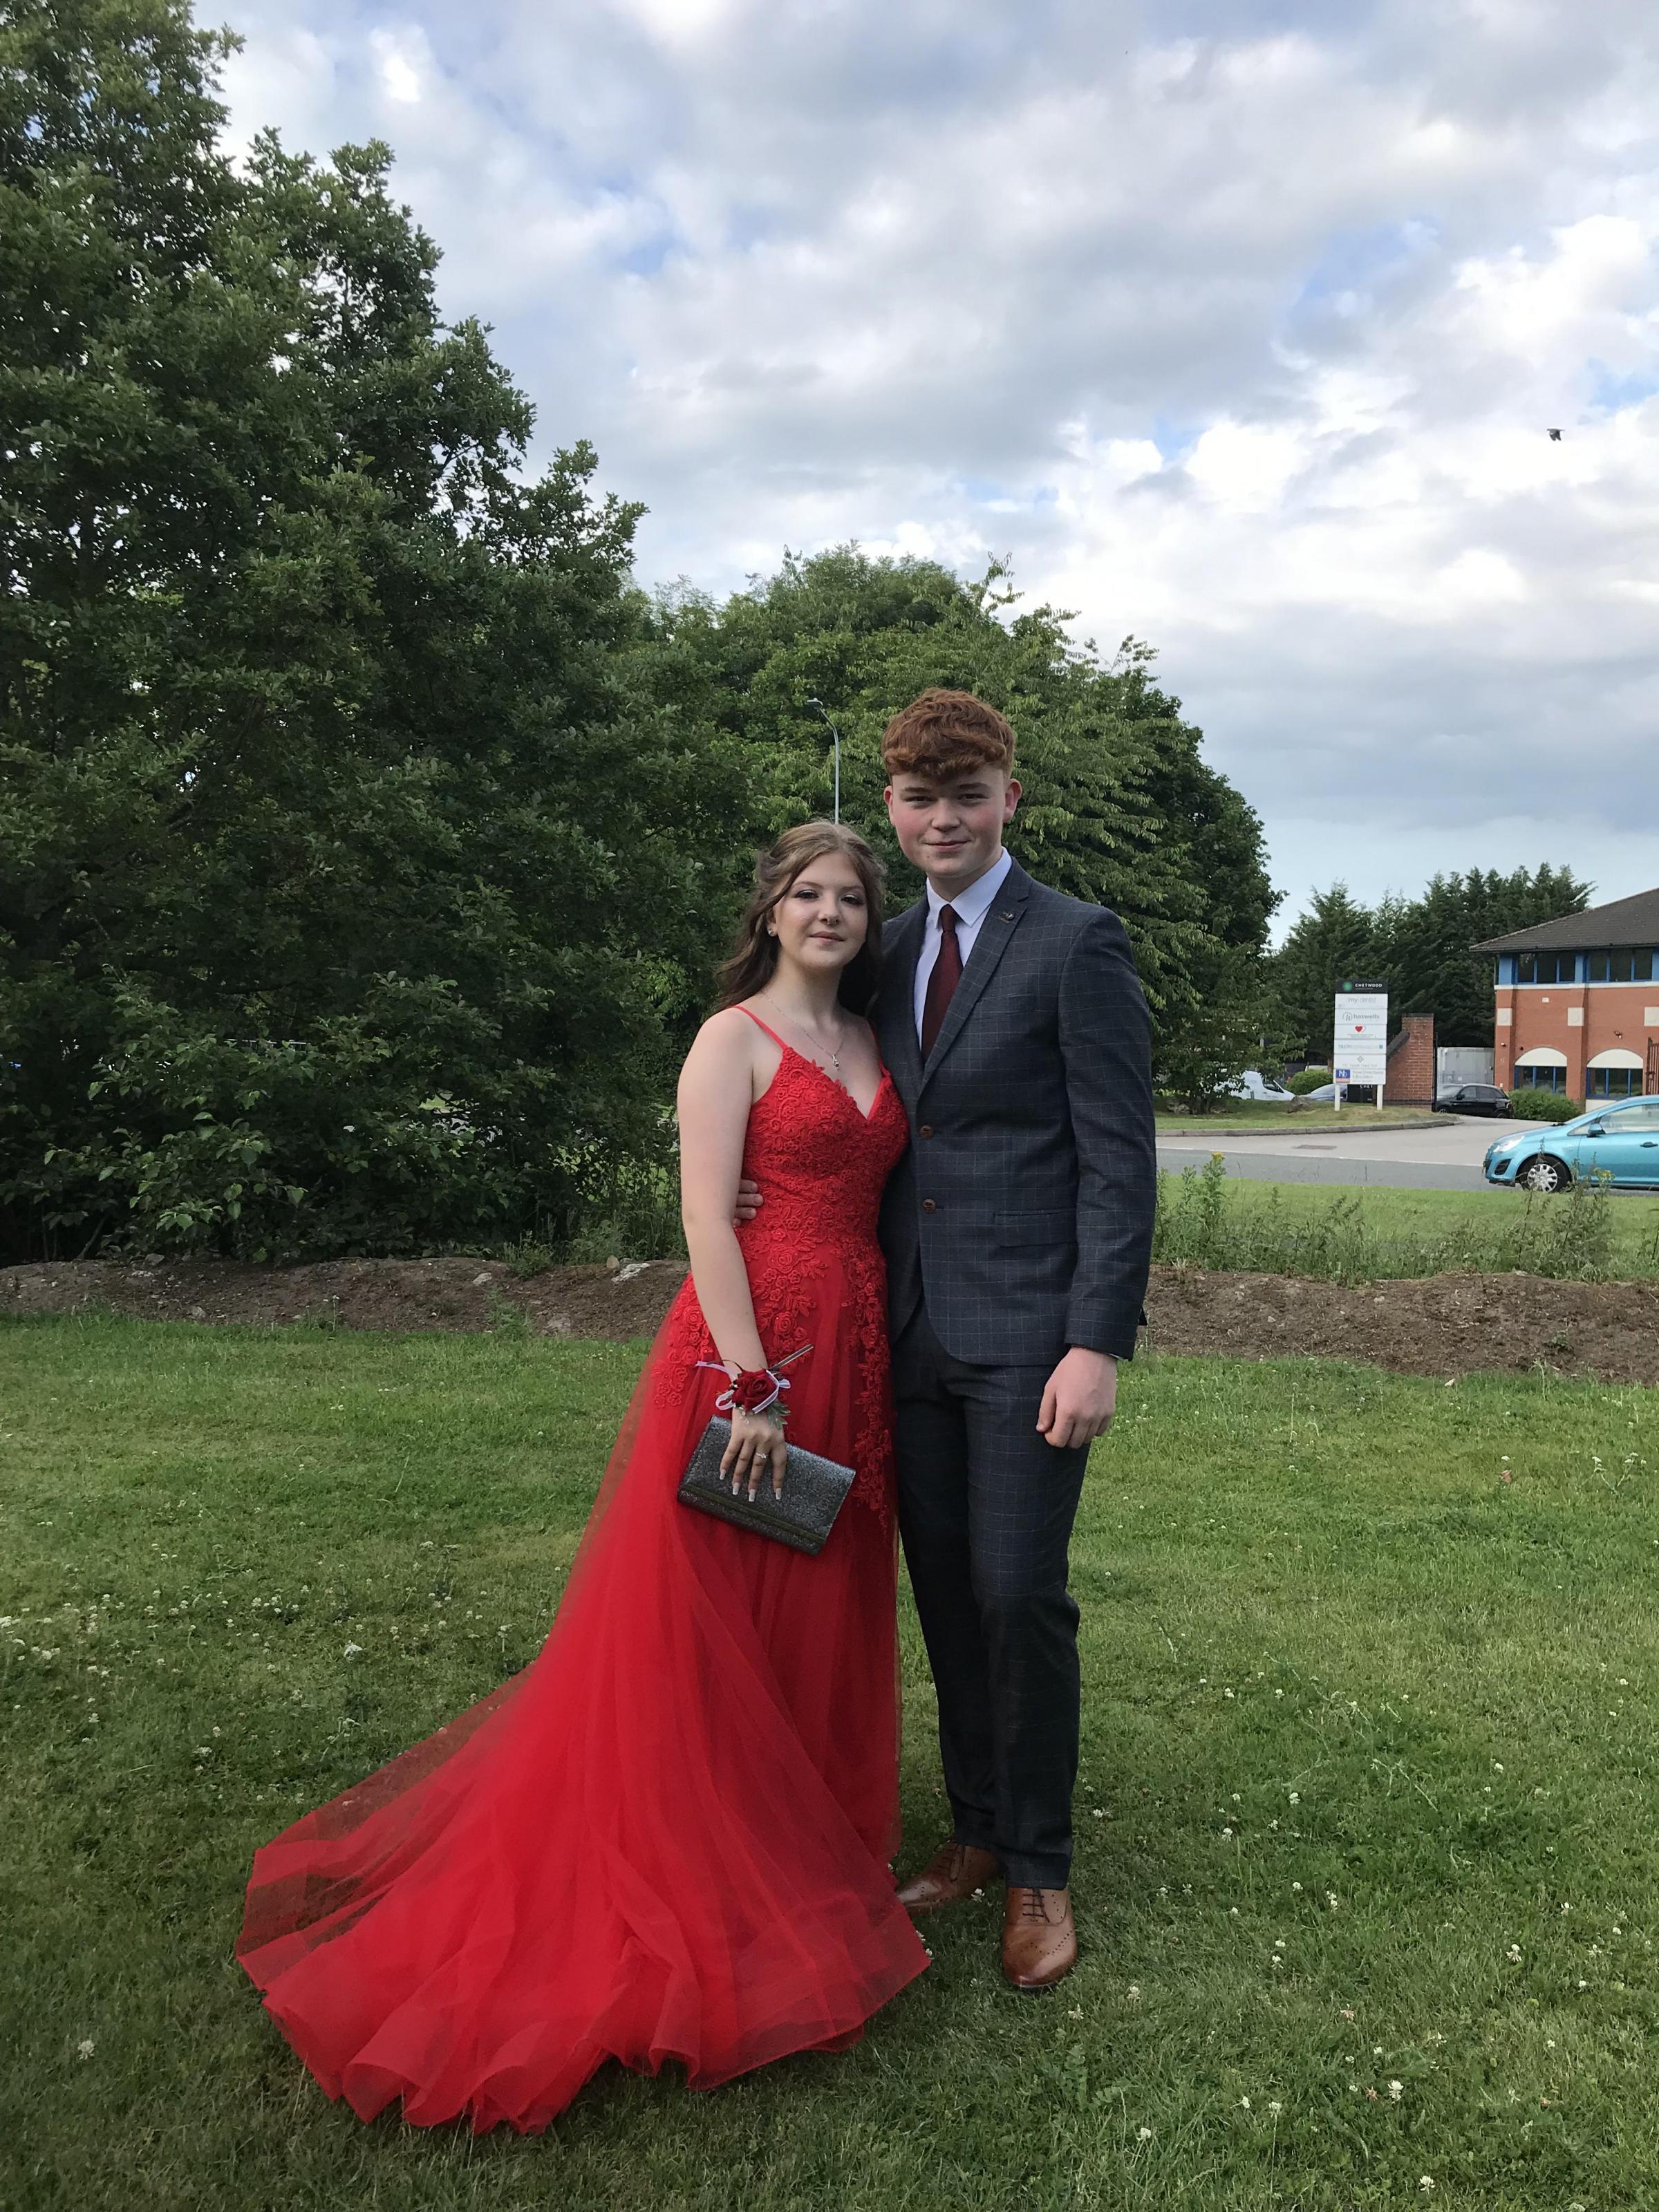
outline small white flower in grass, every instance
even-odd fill
[[[1334,1893],[1327,1893],[1327,1902],[1329,1908],[1334,1911],[1338,1908],[1339,1901],[1337,1894]]]
[[[1073,2019],[1081,2021],[1084,2017],[1083,2007],[1078,2006],[1070,2008],[1068,2016]]]
[[[1545,2046],[1547,2050],[1553,2050],[1558,2046],[1553,2039],[1546,2039]]]
[[[1139,1984],[1132,1984],[1128,1985],[1127,1993],[1129,1999],[1133,2001],[1139,2001],[1141,1996],[1141,1990]]]
[[[1242,2095],[1239,2100],[1240,2107],[1247,2112],[1251,2109],[1251,2100],[1248,2095]]]
[[[1511,1962],[1519,1962],[1522,1958],[1522,1951],[1518,1944],[1512,1943],[1508,1947],[1507,1956]]]
[[[1239,1908],[1233,1907],[1230,1909],[1230,1916],[1236,1918],[1240,1917]]]
[[[354,1642],[349,1642],[343,1649],[343,1656],[348,1660],[361,1655],[363,1647]]]
[[[1148,2142],[1153,2138],[1154,2130],[1149,2126],[1143,2125],[1137,2130],[1137,2140],[1142,2142]]]
[[[1270,2113],[1276,2118],[1282,2113],[1284,2107],[1281,2100],[1275,2100],[1270,2101],[1267,2108]]]
[[[1419,2189],[1425,2194],[1433,2192],[1436,2185],[1431,2176],[1425,2174],[1419,2177]]]
[[[1288,1801],[1292,1806],[1299,1803],[1299,1793],[1293,1790],[1288,1793]]]
[[[1304,1886],[1298,1881],[1293,1881],[1291,1886],[1293,1893],[1301,1894]]]
[[[88,2059],[94,2054],[95,2044],[92,2039],[84,2039],[76,2045],[76,2056],[83,2061]]]
[[[1400,2100],[1403,2095],[1403,2083],[1396,2078],[1389,2081],[1388,2089],[1390,2099],[1396,2101]]]
[[[1232,1826],[1224,1826],[1220,1832],[1221,1838],[1224,1840],[1231,1839],[1234,1832]]]
[[[1582,1990],[1587,1989],[1589,1985],[1588,1981],[1584,1979],[1579,1979],[1577,1984],[1577,1987]]]

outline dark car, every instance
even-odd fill
[[[1510,1097],[1499,1086],[1484,1084],[1465,1084],[1437,1097],[1432,1103],[1431,1111],[1476,1115],[1513,1116],[1514,1108]]]

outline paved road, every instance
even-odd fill
[[[1369,1185],[1462,1190],[1485,1189],[1480,1163],[1494,1135],[1511,1133],[1521,1125],[1509,1121],[1442,1115],[1430,1129],[1344,1129],[1334,1112],[1324,1128],[1301,1122],[1295,1130],[1218,1137],[1210,1145],[1195,1144],[1186,1136],[1158,1141],[1159,1166],[1175,1170],[1204,1164],[1214,1151],[1224,1154],[1227,1176],[1257,1180],[1331,1185]],[[1340,1122],[1361,1121],[1364,1109],[1344,1109]]]

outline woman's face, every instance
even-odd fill
[[[772,910],[781,956],[811,974],[832,973],[845,968],[864,946],[869,926],[868,902],[856,868],[846,855],[833,851],[805,864]]]

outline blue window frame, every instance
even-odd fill
[[[1651,950],[1630,948],[1613,948],[1605,951],[1591,952],[1588,957],[1588,980],[1592,982],[1649,982],[1654,979],[1653,956]]]
[[[1639,1069],[1592,1067],[1587,1071],[1587,1098],[1621,1098],[1641,1095],[1644,1088],[1643,1071]]]
[[[1571,983],[1577,979],[1577,955],[1571,952],[1535,952],[1517,955],[1516,981],[1521,985]]]
[[[1516,1067],[1514,1071],[1514,1083],[1516,1089],[1531,1088],[1560,1092],[1565,1090],[1565,1069],[1559,1066],[1528,1065]]]

